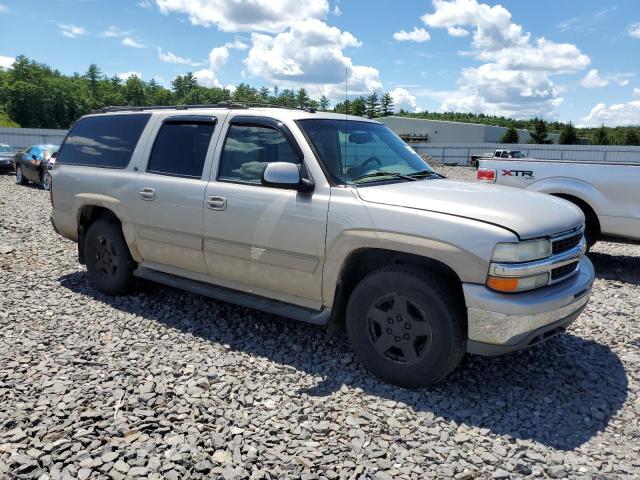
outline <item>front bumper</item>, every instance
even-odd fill
[[[12,171],[14,170],[14,166],[12,161],[8,161],[0,160],[0,171]]]
[[[594,277],[594,269],[589,259],[583,255],[580,261],[578,273],[572,277],[554,285],[528,292],[512,294],[501,294],[479,284],[463,284],[468,316],[468,352],[483,355],[499,355],[531,346],[564,329],[577,318],[585,307],[590,294]]]

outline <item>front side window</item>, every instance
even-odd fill
[[[147,172],[152,173],[193,178],[201,178],[207,152],[215,126],[213,122],[206,123],[172,122],[163,124],[156,138],[148,163]]]
[[[263,171],[269,162],[286,162],[300,164],[300,160],[286,139],[280,131],[269,127],[246,125],[236,125],[232,124],[229,129],[222,154],[221,163],[218,179],[222,180],[246,183],[260,184]]]
[[[332,179],[337,183],[359,185],[379,181],[386,181],[401,178],[417,178],[437,175],[417,153],[384,125],[371,122],[331,119],[310,119],[298,121]]]
[[[11,147],[8,145],[0,145],[0,153],[11,153],[12,151]]]
[[[57,161],[61,164],[81,165],[111,168],[125,168],[129,163],[144,128],[150,118],[150,114],[131,114],[127,115],[99,115],[82,118],[71,130],[59,152]]]

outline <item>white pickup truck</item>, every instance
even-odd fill
[[[586,237],[590,247],[598,238],[607,237],[640,240],[640,157],[637,164],[625,163],[606,163],[548,160],[529,158],[480,158],[478,168],[477,179],[482,182],[495,183],[553,195],[567,200],[578,206],[584,213],[586,220]]]

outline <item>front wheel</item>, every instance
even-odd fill
[[[51,175],[49,172],[45,172],[43,175],[42,180],[42,186],[45,191],[49,191],[50,189],[51,184],[50,183],[51,179]]]
[[[466,350],[466,338],[464,324],[463,305],[457,304],[455,299],[443,286],[442,279],[430,272],[407,266],[392,266],[375,271],[364,278],[354,289],[347,306],[347,330],[353,349],[363,365],[376,376],[386,382],[408,388],[416,388],[430,386],[443,379],[458,365]]]
[[[133,272],[135,265],[123,235],[121,225],[105,219],[95,221],[88,229],[85,238],[85,253],[86,265],[89,276],[95,286],[100,290],[110,295],[114,295],[126,292],[130,287],[133,281]]]
[[[20,165],[19,164],[16,168],[16,183],[20,185],[25,185],[27,182],[26,178],[24,177],[22,169]]]

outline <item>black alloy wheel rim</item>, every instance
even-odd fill
[[[117,254],[113,245],[109,239],[100,236],[97,238],[96,259],[96,269],[103,277],[108,278],[114,277],[118,270],[117,258]]]
[[[430,324],[423,310],[406,296],[396,293],[391,293],[380,297],[371,304],[367,314],[370,339],[375,350],[386,359],[401,364],[411,364],[420,361],[430,349],[432,341],[432,332]]]
[[[43,187],[45,190],[49,190],[49,174],[47,173],[44,174],[43,183]]]

